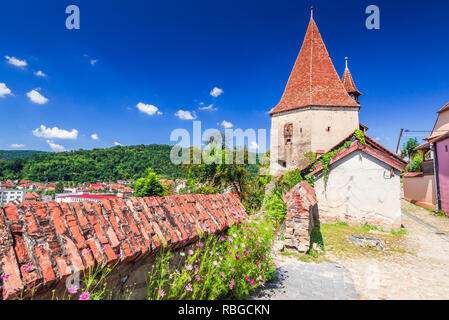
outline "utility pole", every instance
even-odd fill
[[[402,127],[401,129],[398,141],[396,150],[396,154],[398,154],[400,145],[400,143],[404,130]]]

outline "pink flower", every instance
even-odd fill
[[[238,245],[237,247],[235,244],[234,249],[238,250]]]
[[[194,251],[190,249],[188,252],[189,255],[193,255],[194,253]]]
[[[191,265],[189,265],[185,267],[187,271],[188,270],[189,271],[193,269]]]
[[[211,233],[215,233],[216,230],[215,229],[211,229]]]
[[[257,242],[255,242],[255,245],[258,247],[260,247],[260,244]]]
[[[261,256],[262,260],[264,260],[264,256],[263,255]]]
[[[158,292],[161,297],[164,297],[165,293],[163,290],[159,290],[159,292]]]
[[[69,289],[68,287],[68,292],[71,294],[73,294],[77,292],[78,291],[78,287],[76,285],[72,285]]]
[[[198,247],[203,247],[204,245],[204,244],[200,242],[200,243],[197,244]]]
[[[226,240],[225,239],[225,237],[221,236],[220,239],[222,241]]]
[[[235,269],[233,268],[230,270],[233,272],[235,272]]]
[[[197,281],[200,281],[201,279],[201,278],[198,274],[196,277]]]
[[[185,288],[186,291],[192,291],[192,286],[190,282]]]
[[[254,280],[252,278],[250,281],[250,285],[254,285]]]
[[[90,293],[88,292],[84,292],[80,295],[79,300],[88,300],[90,296]]]
[[[235,257],[236,260],[239,260],[240,258],[237,254]]]
[[[246,280],[244,281],[248,281],[249,279],[249,277],[247,275],[244,279]]]

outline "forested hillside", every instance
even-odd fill
[[[43,151],[25,150],[0,150],[0,160],[6,160],[16,158],[29,158],[37,154],[43,153]]]
[[[99,180],[103,181],[116,180],[134,180],[146,175],[146,169],[150,167],[159,175],[168,178],[187,178],[180,165],[173,165],[170,160],[170,151],[172,147],[168,145],[137,145],[135,146],[119,146],[103,149],[83,150],[55,153],[43,153],[27,158],[18,158],[0,161],[0,181],[11,179],[28,179],[35,182],[57,181],[94,182]],[[257,173],[257,165],[247,166],[248,171],[253,174]]]

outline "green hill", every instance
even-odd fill
[[[171,164],[170,157],[171,145],[154,145],[119,146],[103,149],[83,150],[54,153],[40,153],[28,158],[18,158],[0,161],[0,181],[11,179],[25,179],[35,181],[63,181],[88,182],[116,180],[133,180],[146,176],[146,169],[150,167],[158,174],[164,177],[172,179],[179,178],[187,178],[180,165]],[[253,174],[257,173],[258,165],[247,165],[248,171]]]
[[[0,150],[0,160],[7,160],[17,158],[29,158],[37,154],[43,153],[43,151],[25,150]]]

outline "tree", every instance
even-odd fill
[[[164,195],[164,188],[163,184],[159,180],[159,176],[154,173],[152,169],[148,167],[147,172],[147,178],[141,178],[136,181],[135,187],[135,191],[134,195],[137,197],[160,196]]]
[[[409,161],[410,160],[414,158],[418,151],[415,150],[415,149],[419,144],[417,138],[409,138],[407,142],[404,145],[403,143],[403,148],[401,151],[401,158],[404,158],[407,157]]]
[[[55,189],[55,193],[63,193],[64,191],[64,186],[62,182],[60,180],[56,185]]]

